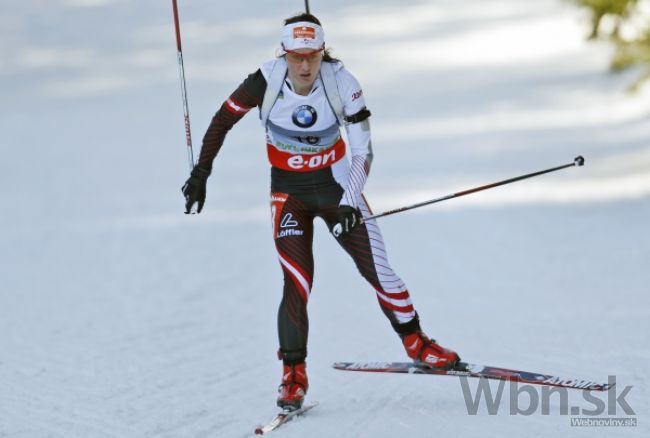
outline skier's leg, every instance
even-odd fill
[[[305,206],[296,198],[283,193],[271,193],[271,206],[273,226],[273,235],[284,277],[283,297],[278,312],[279,357],[283,360],[283,371],[277,404],[284,409],[296,409],[301,407],[308,388],[305,359],[307,354],[308,323],[307,304],[312,285],[313,271],[312,241],[313,235],[313,216]]]
[[[392,269],[388,260],[381,232],[375,220],[370,220],[355,227],[349,234],[337,239],[340,245],[352,258],[362,276],[372,285],[375,290],[380,307],[398,333],[404,324],[410,323],[409,328],[417,323],[416,314],[406,285]],[[323,216],[330,230],[336,221],[336,206],[325,210]],[[367,217],[371,215],[370,209],[364,199],[360,199],[358,203],[363,217]]]
[[[312,240],[313,236],[313,216],[301,201],[292,196],[281,193],[272,193],[271,202],[273,225],[273,235],[278,256],[284,275],[283,297],[278,310],[278,332],[280,348],[279,354],[286,366],[304,362],[307,352],[308,325],[307,303],[312,286],[313,268]]]
[[[456,353],[440,346],[433,340],[424,334],[420,326],[419,318],[412,304],[409,292],[404,283],[394,272],[389,264],[382,236],[376,221],[371,219],[352,229],[350,233],[337,239],[340,244],[353,259],[362,276],[374,287],[380,307],[401,339],[408,355],[417,362],[434,367],[446,368],[453,367],[459,359]],[[373,215],[365,199],[362,195],[357,203],[363,218]],[[336,217],[330,213],[323,216],[331,229],[334,224]]]

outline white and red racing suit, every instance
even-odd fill
[[[345,114],[352,122],[345,125],[348,141],[347,148],[321,79],[316,80],[310,93],[305,96],[294,93],[290,80],[286,78],[266,123],[267,152],[271,167],[271,213],[273,224],[273,236],[284,276],[284,291],[278,314],[278,328],[281,357],[289,364],[305,361],[308,332],[307,303],[312,289],[314,266],[312,246],[314,217],[322,217],[330,230],[335,225],[338,205],[347,205],[358,208],[364,218],[372,214],[362,193],[372,162],[371,137],[365,100],[359,83],[338,61],[335,65],[337,83]],[[405,284],[394,272],[389,264],[382,236],[375,220],[369,220],[354,228],[348,234],[336,240],[352,258],[361,274],[374,287],[380,307],[400,336],[419,330],[419,322]],[[245,79],[223,104],[213,119],[204,138],[198,164],[209,169],[230,128],[254,107],[261,107],[270,73],[274,61],[270,61]]]

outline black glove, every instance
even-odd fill
[[[190,176],[181,189],[186,201],[185,206],[185,214],[190,214],[192,208],[195,203],[198,203],[197,213],[201,213],[206,197],[206,188],[207,180],[212,170],[196,165],[193,169]]]
[[[337,215],[337,219],[338,223],[332,228],[332,232],[335,237],[342,237],[348,234],[353,228],[361,223],[361,215],[358,209],[345,205],[338,206]]]

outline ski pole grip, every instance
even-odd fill
[[[583,166],[585,161],[583,157],[581,156],[579,156],[574,159],[574,165],[579,166]]]

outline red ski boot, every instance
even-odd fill
[[[295,410],[301,408],[308,388],[308,381],[306,371],[306,364],[304,362],[293,365],[283,365],[283,373],[282,382],[279,388],[279,396],[277,400],[277,405],[283,409],[288,410]]]
[[[437,344],[435,340],[431,339],[421,331],[406,335],[402,340],[403,344],[409,357],[413,359],[418,364],[433,368],[450,369],[454,367],[460,359],[457,353],[442,347]]]

